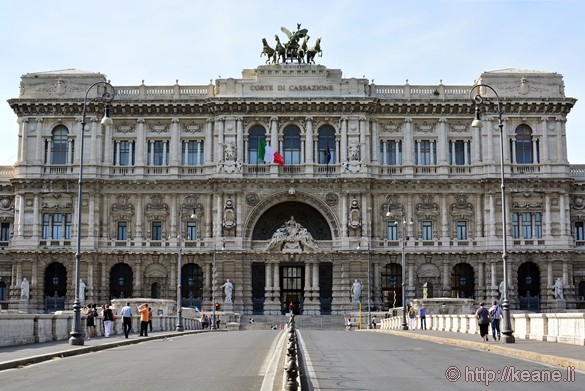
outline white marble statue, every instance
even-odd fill
[[[361,284],[356,278],[353,284],[351,289],[352,297],[352,302],[358,302],[360,301],[362,286],[361,288]]]
[[[232,303],[233,284],[231,283],[229,279],[227,279],[226,283],[225,283],[219,288],[224,288],[225,297],[224,302],[227,303]]]
[[[80,278],[79,289],[79,298],[81,303],[83,303],[85,299],[85,294],[86,284]]]
[[[30,285],[28,280],[26,279],[28,278],[23,278],[22,282],[21,283],[21,294],[20,298],[28,300],[29,299],[30,291]]]
[[[561,278],[559,276],[556,281],[554,285],[554,298],[557,299],[564,300],[564,291],[563,293],[564,288],[564,284]]]

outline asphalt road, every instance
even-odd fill
[[[276,362],[274,355],[281,332],[273,331],[248,331],[238,332],[204,333],[161,340],[156,340],[65,358],[17,369],[3,371],[0,375],[0,391],[15,391],[122,390],[159,391],[188,390],[238,391],[272,389],[271,385],[262,387],[266,377],[270,381],[270,372]]]
[[[302,346],[310,384],[309,390],[408,390],[412,391],[427,390],[439,391],[444,390],[531,390],[582,390],[585,383],[585,374],[564,369],[495,354],[490,352],[468,349],[455,346],[379,333],[348,331],[323,331],[301,330],[299,340]],[[547,380],[547,376],[559,376],[559,381]]]

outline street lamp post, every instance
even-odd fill
[[[408,330],[408,326],[406,316],[406,287],[405,283],[406,279],[406,263],[405,248],[406,228],[407,222],[404,214],[404,210],[402,209],[400,214],[401,220],[401,281],[402,303],[402,322],[401,326],[402,330]],[[391,212],[389,208],[387,212],[387,217],[391,217]]]
[[[368,286],[367,293],[367,329],[371,329],[372,326],[371,321],[371,293],[372,295],[371,288],[371,250],[370,241],[366,237],[362,236],[361,241],[367,242],[367,252],[368,256],[367,273],[368,274],[367,279]],[[357,249],[360,250],[360,246],[359,243]]]
[[[180,332],[184,331],[184,328],[182,316],[182,266],[183,242],[183,204],[187,198],[191,197],[190,195],[186,195],[182,200],[179,206],[178,237],[178,254],[177,277],[177,318],[176,331]],[[197,216],[194,209],[193,212],[190,216],[194,220]]]
[[[101,81],[93,84],[88,88],[84,97],[81,122],[80,141],[79,168],[79,172],[77,202],[77,227],[75,273],[75,298],[73,308],[74,316],[72,328],[69,340],[70,345],[84,345],[81,323],[80,284],[81,238],[81,225],[83,178],[84,135],[86,122],[86,117],[89,103],[94,102],[100,102],[105,104],[105,111],[104,116],[101,121],[101,125],[106,126],[110,126],[114,123],[110,117],[110,110],[109,103],[114,99],[116,92],[113,86],[109,82]],[[95,87],[97,91],[97,96],[88,101],[89,94]],[[100,88],[104,89],[100,95]]]
[[[212,268],[212,320],[211,329],[215,330],[217,328],[216,313],[216,295],[215,297],[216,285],[217,274],[216,263],[216,244],[214,243],[213,253]]]
[[[500,170],[502,217],[502,251],[503,273],[503,283],[502,302],[503,314],[502,331],[503,336],[502,341],[505,343],[515,343],[515,338],[511,327],[510,310],[508,296],[508,269],[507,260],[508,256],[507,251],[507,218],[505,188],[504,165],[503,112],[500,102],[499,96],[494,88],[486,84],[476,84],[470,91],[470,98],[475,104],[475,117],[471,126],[480,129],[483,125],[481,119],[480,106],[484,104],[488,105],[493,104],[497,107],[500,147]],[[487,97],[481,95],[481,87],[493,91],[495,99]],[[479,90],[474,96],[475,89]]]

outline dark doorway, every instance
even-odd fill
[[[402,278],[401,265],[393,263],[388,264],[387,263],[382,271],[382,291],[384,310],[398,307],[402,307]]]
[[[540,275],[538,267],[534,262],[525,262],[518,268],[518,288],[519,306],[521,310],[537,311],[539,310],[540,290]]]
[[[45,279],[44,277],[45,287],[44,291],[45,297],[45,311],[46,313],[58,311],[65,309],[65,298],[67,291],[67,272],[65,266],[60,263],[54,262],[49,264],[45,272]],[[75,297],[75,292],[72,292],[70,299],[73,300]],[[86,298],[79,298],[83,300]]]
[[[320,298],[320,311],[321,315],[331,315],[332,294],[333,276],[333,268],[331,262],[325,262],[319,264],[319,276]]]
[[[451,292],[451,298],[474,298],[474,274],[473,269],[470,264],[464,263],[459,263],[453,267],[452,273]]]
[[[292,311],[296,315],[302,315],[304,282],[304,268],[302,265],[296,266],[281,266],[280,278],[281,292],[282,314],[286,314]]]
[[[203,286],[203,273],[202,269],[199,265],[191,263],[183,265],[181,273],[181,300],[182,306],[201,309],[202,304]]]
[[[110,275],[110,298],[128,298],[132,297],[133,291],[133,274],[132,270],[130,266],[124,263],[118,263],[112,267]]]
[[[252,290],[253,312],[254,315],[263,315],[264,311],[265,291],[265,263],[258,262],[254,262],[252,265]]]

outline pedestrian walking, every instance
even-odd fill
[[[497,300],[493,300],[492,306],[489,310],[489,318],[491,321],[491,326],[493,338],[494,341],[499,340],[501,336],[500,327],[500,323],[502,316],[502,307],[498,304]]]
[[[420,321],[421,325],[421,329],[426,330],[426,309],[424,304],[421,304],[421,306],[419,310]]]
[[[140,314],[141,323],[140,326],[140,336],[144,336],[147,337],[148,335],[148,317],[149,319],[148,304],[146,303],[143,304],[137,307],[137,309]]]
[[[488,329],[489,325],[489,311],[485,307],[485,303],[480,301],[480,306],[476,312],[475,316],[478,320],[480,331],[480,335],[483,341],[489,341],[489,333]]]
[[[104,334],[105,338],[109,338],[111,334],[112,326],[114,319],[114,315],[112,310],[109,305],[109,304],[104,305],[104,309],[102,314],[104,326]]]
[[[122,317],[123,325],[123,331],[126,339],[127,338],[128,338],[130,331],[132,327],[132,309],[129,302],[127,302],[125,306],[122,308],[120,313]]]
[[[92,336],[95,337],[96,333],[95,324],[97,316],[97,310],[95,305],[87,304],[89,305],[84,306],[83,313],[86,317],[86,330],[87,328],[86,336],[86,340],[90,340]]]
[[[409,321],[410,329],[413,330],[416,328],[416,312],[413,306],[410,306],[408,310]]]

